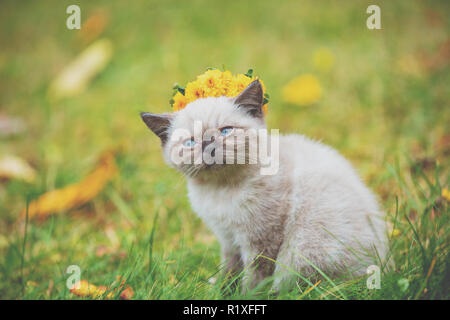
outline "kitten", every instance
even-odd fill
[[[248,136],[242,140],[242,131],[254,131],[259,138],[266,127],[262,110],[263,92],[260,82],[256,79],[237,97],[202,98],[190,103],[183,109],[174,113],[157,115],[148,113],[141,113],[142,118],[149,128],[161,139],[165,161],[183,173],[187,178],[189,200],[194,210],[216,235],[221,245],[221,255],[226,271],[235,274],[245,270],[245,280],[248,287],[253,287],[267,277],[276,274],[273,287],[278,290],[287,285],[291,285],[296,277],[295,272],[307,277],[317,274],[317,269],[332,277],[347,277],[363,275],[370,264],[381,264],[387,253],[386,227],[375,197],[363,183],[348,161],[331,148],[300,135],[280,136],[278,140],[263,141],[258,139],[258,149],[265,142],[270,150],[274,150],[275,141],[279,146],[279,156],[270,158],[271,163],[278,162],[275,174],[261,174],[262,163],[250,153]],[[220,161],[209,163],[200,157],[206,153]],[[235,158],[245,160],[245,164],[228,163]],[[243,146],[244,152],[236,156],[236,150]]]

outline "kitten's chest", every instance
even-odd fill
[[[248,194],[244,188],[217,188],[209,186],[201,186],[188,184],[188,194],[194,211],[210,226],[220,226],[224,228],[229,228],[241,226],[249,223],[249,218],[252,208],[256,206],[256,203],[250,203]]]

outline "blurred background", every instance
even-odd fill
[[[450,3],[446,1],[170,1],[1,1],[0,9],[0,298],[71,298],[64,286],[64,270],[71,264],[79,265],[94,283],[105,283],[114,272],[131,273],[128,263],[136,267],[135,298],[189,298],[187,288],[179,284],[188,278],[193,283],[214,273],[219,263],[219,247],[214,237],[190,209],[183,177],[163,163],[158,139],[148,130],[139,117],[139,111],[169,112],[174,83],[185,84],[210,67],[243,74],[250,68],[263,80],[270,95],[267,118],[269,128],[279,128],[281,133],[301,133],[330,145],[349,158],[379,198],[385,211],[394,216],[397,196],[404,200],[404,210],[417,209],[402,186],[415,184],[409,172],[418,167],[427,175],[440,178],[440,186],[449,186],[448,163],[450,151],[449,113]],[[381,30],[368,30],[366,7],[375,3],[381,7]],[[81,10],[81,30],[69,30],[66,25],[68,5],[77,4]],[[213,298],[210,289],[198,289],[196,297]],[[436,165],[443,168],[435,175]]]

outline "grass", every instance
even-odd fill
[[[46,92],[50,82],[86,45],[79,33],[65,28],[65,9],[72,1],[62,1],[46,6],[39,2],[2,1],[0,13],[0,113],[24,119],[28,132],[13,137],[1,138],[0,154],[17,154],[28,161],[38,172],[38,180],[31,184],[16,180],[2,181],[0,185],[0,299],[77,299],[66,288],[67,266],[79,265],[82,278],[96,285],[110,285],[118,274],[135,290],[134,299],[218,299],[222,298],[293,299],[449,299],[449,217],[448,202],[441,196],[443,188],[449,187],[449,81],[448,53],[441,50],[449,37],[448,2],[407,1],[401,2],[379,1],[383,29],[370,31],[365,27],[367,1],[347,2],[292,2],[259,1],[257,6],[243,1],[214,3],[207,1],[174,2],[138,1],[130,5],[116,1],[79,1],[83,21],[100,9],[110,18],[101,36],[110,39],[115,47],[112,61],[89,85],[86,91],[74,97],[54,102],[47,99]],[[170,110],[168,103],[173,82],[185,83],[209,67],[223,66],[235,73],[252,68],[265,82],[271,97],[267,119],[269,127],[285,133],[302,133],[335,147],[355,165],[366,182],[378,196],[390,223],[390,251],[396,267],[381,274],[381,290],[368,290],[365,279],[344,280],[323,278],[320,283],[307,283],[275,297],[260,288],[244,294],[228,290],[230,282],[220,277],[219,245],[212,234],[189,207],[184,178],[163,163],[158,141],[141,122],[138,111],[166,112]],[[22,226],[15,221],[28,202],[44,192],[81,180],[95,164],[95,160],[102,151],[120,145],[124,148],[117,158],[120,174],[93,200],[80,208],[50,216],[45,222],[29,221]],[[321,82],[324,97],[316,104],[305,108],[286,104],[282,100],[281,87],[300,73],[313,73]],[[323,46],[333,53],[335,64],[329,72],[320,72],[312,62],[312,55]],[[115,249],[104,255],[97,254],[100,246]],[[208,280],[217,277],[215,285]]]

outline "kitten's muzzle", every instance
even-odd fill
[[[209,145],[214,142],[214,137],[209,141],[202,141],[202,152],[205,152],[205,150],[208,146]],[[210,152],[211,156],[214,157],[215,155],[215,148],[216,147],[212,146],[213,147]]]

